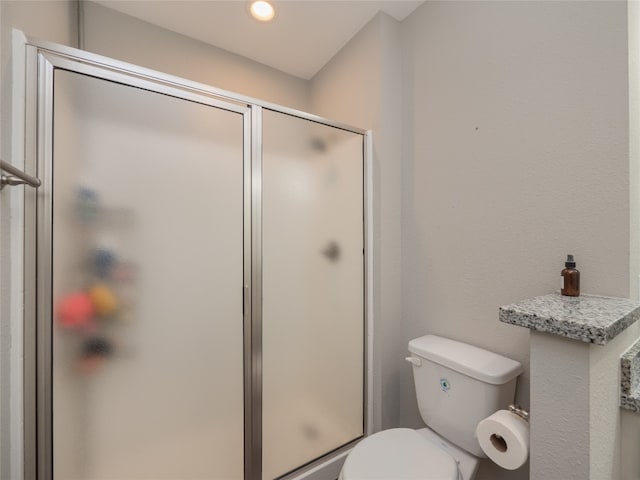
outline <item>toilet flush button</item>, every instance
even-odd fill
[[[417,367],[420,367],[421,365],[421,359],[413,357],[406,357],[405,360],[410,363]]]

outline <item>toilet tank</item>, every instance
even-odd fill
[[[519,362],[471,345],[434,335],[427,335],[410,341],[408,349],[412,354],[413,373],[418,405],[421,416],[427,426],[451,442],[478,457],[485,457],[475,437],[475,430],[478,423],[499,409],[504,409],[514,401],[517,376],[523,371]]]

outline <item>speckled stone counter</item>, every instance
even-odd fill
[[[627,299],[588,295],[582,295],[578,297],[569,297],[558,294],[548,294],[499,308],[499,319],[503,322],[535,330],[594,344],[603,345],[611,340],[640,318],[640,304]]]
[[[640,339],[633,346],[622,355],[620,363],[621,365],[621,394],[620,405],[624,408],[636,412],[640,412]]]

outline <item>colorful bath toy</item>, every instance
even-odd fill
[[[117,256],[113,251],[107,248],[97,248],[93,254],[93,267],[95,275],[100,278],[107,278],[110,276],[112,269],[117,265]]]
[[[76,328],[89,326],[92,318],[95,314],[94,303],[89,295],[85,292],[77,292],[64,296],[57,305],[57,319],[59,324],[66,328]]]
[[[88,293],[97,314],[104,317],[114,314],[120,306],[117,298],[110,288],[102,284],[98,284],[89,289]]]
[[[82,352],[83,356],[90,356],[97,355],[101,356],[106,357],[111,355],[113,351],[113,347],[111,342],[108,339],[98,336],[86,338],[82,348]]]
[[[81,373],[88,374],[97,373],[102,367],[107,357],[111,355],[113,351],[112,343],[107,338],[97,336],[87,338],[83,344],[81,354],[78,363],[78,367]]]

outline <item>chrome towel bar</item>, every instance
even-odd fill
[[[35,188],[39,187],[41,185],[41,181],[37,178],[27,174],[8,163],[0,159],[0,169],[7,172],[12,175],[0,174],[0,191],[7,185],[12,186],[26,184]]]

